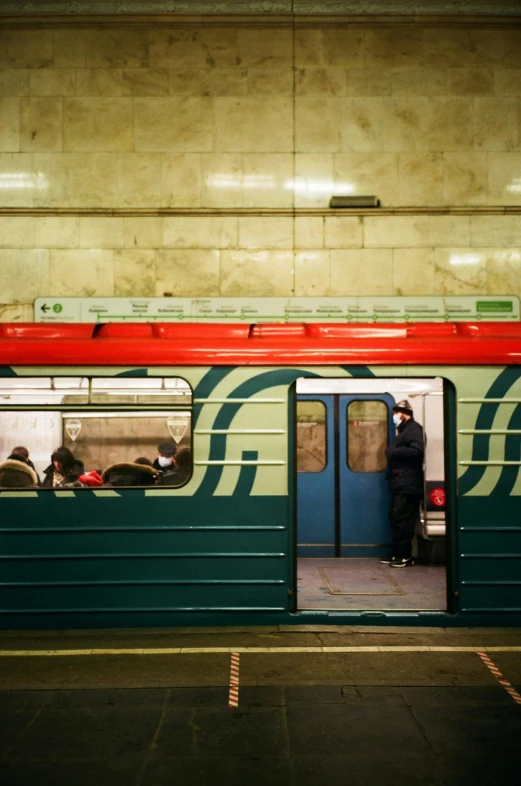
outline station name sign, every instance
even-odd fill
[[[252,323],[309,322],[364,323],[466,321],[520,321],[519,297],[513,296],[433,296],[429,297],[334,297],[252,298],[246,297],[194,298],[38,298],[34,304],[35,322],[46,323],[162,322],[186,322],[209,323],[242,322]]]

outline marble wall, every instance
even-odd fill
[[[32,300],[38,296],[291,295],[521,293],[521,30],[518,26],[354,25],[261,25],[243,22],[198,25],[140,26],[12,28],[0,29],[0,320],[32,319]],[[376,194],[383,204],[379,214],[332,214],[327,205],[332,194]]]

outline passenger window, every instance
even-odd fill
[[[326,465],[326,407],[321,401],[297,401],[297,472],[322,472]]]
[[[347,409],[347,463],[352,472],[378,472],[384,470],[387,463],[385,453],[387,445],[388,423],[387,405],[381,401],[359,400],[350,402]]]
[[[18,377],[0,379],[0,491],[10,488],[35,488],[32,472],[36,472],[44,488],[112,486],[182,486],[190,479],[192,472],[191,434],[192,430],[192,392],[189,384],[179,378],[156,378]],[[54,460],[67,469],[60,477],[50,458],[59,450],[62,462],[54,455]],[[22,453],[28,454],[31,470],[15,462],[23,459]],[[49,475],[53,482],[44,484]],[[116,470],[106,473],[116,465]]]

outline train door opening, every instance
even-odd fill
[[[447,610],[447,598],[444,427],[444,387],[442,378],[420,379],[305,379],[296,380],[296,474],[297,558],[297,609],[362,610]],[[395,403],[404,399],[411,403],[415,419],[424,429],[424,491],[413,542],[414,566],[396,570],[379,560],[391,555],[392,537],[388,514],[390,499],[386,474],[387,464],[386,449],[397,436],[391,412]]]

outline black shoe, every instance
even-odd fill
[[[382,564],[389,564],[389,565],[395,562],[397,558],[393,556],[388,556],[390,557],[383,557],[378,561]]]
[[[397,568],[403,568],[415,565],[412,557],[408,557],[410,558],[396,559],[390,563],[390,567]]]

